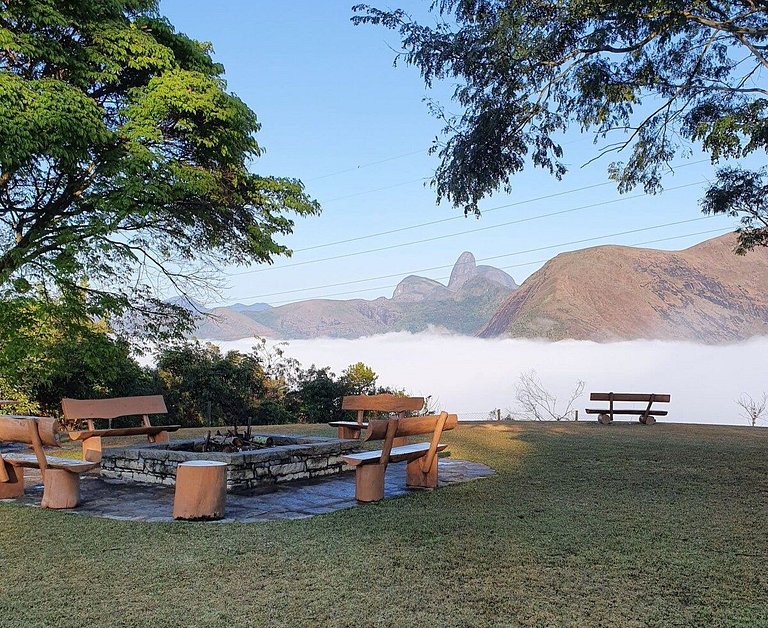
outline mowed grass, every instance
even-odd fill
[[[521,424],[467,425],[445,435],[453,457],[485,462],[498,471],[495,477],[304,520],[255,524],[150,524],[99,519],[0,503],[0,626],[113,626],[406,625],[768,626],[768,430],[731,427],[621,424]],[[296,426],[281,430],[332,434],[332,429],[316,426]]]

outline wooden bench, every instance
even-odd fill
[[[344,396],[342,400],[342,410],[357,411],[356,421],[332,421],[329,425],[338,428],[338,438],[351,439],[358,439],[364,430],[368,429],[368,423],[364,421],[365,412],[397,413],[401,419],[409,412],[416,412],[422,409],[425,401],[423,397],[407,397],[388,394],[373,395]]]
[[[69,438],[82,441],[83,459],[94,462],[100,462],[102,455],[102,438],[138,435],[147,435],[149,442],[165,442],[169,440],[168,432],[180,429],[180,425],[153,426],[149,419],[149,414],[166,414],[167,410],[163,397],[159,395],[83,400],[63,398],[62,405],[64,415],[69,421],[86,420],[88,429],[69,432]],[[96,429],[95,420],[108,420],[129,416],[142,416],[142,425],[135,427]]]
[[[0,415],[0,442],[10,442],[27,444],[32,446],[33,453],[0,452],[0,499],[20,497],[24,494],[24,468],[40,469],[44,485],[41,507],[59,509],[76,507],[80,501],[80,473],[86,472],[96,467],[98,463],[46,456],[43,445],[59,447],[59,424],[55,419],[47,417],[36,417],[13,415]]]
[[[412,417],[394,417],[383,420],[373,419],[369,422],[364,441],[383,439],[383,444],[380,450],[362,452],[343,456],[344,462],[355,467],[356,479],[356,500],[363,502],[379,501],[384,498],[384,484],[385,472],[388,464],[406,461],[406,487],[435,488],[438,482],[438,453],[447,447],[439,442],[442,432],[457,427],[457,415],[443,412],[439,415]],[[430,442],[393,446],[396,438],[424,434],[433,434]]]
[[[609,401],[609,408],[586,409],[586,414],[598,414],[598,421],[602,424],[608,424],[612,422],[615,415],[639,415],[639,422],[650,426],[656,422],[655,416],[666,416],[669,411],[652,409],[653,403],[670,403],[670,394],[662,394],[616,393],[610,392],[608,393],[590,393],[590,401]],[[648,404],[645,409],[631,409],[623,408],[617,410],[614,406],[615,402],[640,402]]]

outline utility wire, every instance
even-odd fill
[[[466,218],[463,214],[436,220],[370,234],[293,250],[294,254],[358,241],[433,225]],[[614,184],[613,180],[572,189],[550,194],[505,204],[482,210],[483,215],[499,210],[567,195]],[[672,169],[679,169],[708,162],[708,159],[701,159],[676,166]]]
[[[544,214],[535,215],[498,224],[465,231],[422,239],[414,241],[333,256],[276,266],[270,266],[263,268],[235,273],[229,273],[233,276],[239,276],[301,266],[363,255],[446,239],[463,235],[491,230],[513,225],[592,208],[609,205],[647,196],[649,193],[642,193],[630,196],[623,196],[619,198],[557,211]],[[673,191],[699,185],[706,182],[702,180],[666,189],[666,191]]]
[[[381,160],[369,162],[348,168],[333,172],[306,180],[306,182],[310,182],[319,180],[355,171],[376,165],[399,159],[405,157],[427,152],[430,147],[426,148],[381,159]]]
[[[232,300],[241,301],[255,299],[263,299],[273,296],[279,296],[287,294],[335,287],[410,275],[423,272],[452,268],[454,264],[445,265],[358,280],[328,284],[322,286],[271,293],[239,297]],[[714,216],[704,216],[699,218],[653,226],[619,233],[600,236],[583,240],[552,245],[535,249],[479,259],[478,262],[483,262],[495,259],[564,246],[623,235],[712,218]],[[624,246],[643,246],[649,244],[715,233],[725,234],[733,230],[720,228],[657,239],[631,244]],[[374,287],[309,297],[307,300],[325,298],[334,296],[394,288],[396,285]],[[540,260],[499,267],[500,270],[506,270],[548,262],[548,259]],[[295,300],[277,301],[272,305],[278,305],[295,302]],[[447,279],[450,277],[442,277],[432,280],[439,281]]]
[[[364,195],[371,193],[392,189],[413,183],[428,181],[431,177],[422,177],[407,181],[401,182],[378,188],[354,193],[326,200],[322,202],[324,204]]]

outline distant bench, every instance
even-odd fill
[[[54,418],[11,415],[0,415],[0,442],[10,442],[27,444],[32,446],[33,453],[0,452],[0,499],[20,497],[24,494],[24,468],[40,469],[44,485],[41,507],[54,509],[75,508],[80,502],[80,481],[79,474],[89,471],[98,466],[98,463],[65,458],[50,457],[46,455],[42,445],[59,447],[58,435],[59,425]]]
[[[383,500],[385,472],[389,463],[406,461],[406,487],[435,488],[438,483],[438,453],[447,447],[439,442],[442,431],[454,429],[457,424],[457,415],[443,412],[439,415],[408,417],[394,417],[384,420],[372,419],[369,423],[364,441],[384,439],[380,450],[362,452],[343,456],[344,462],[356,468],[356,485],[355,496],[358,501],[365,502]],[[394,439],[423,434],[432,434],[430,442],[394,446]]]
[[[666,416],[669,411],[652,409],[653,403],[669,403],[671,398],[669,394],[662,394],[616,393],[610,392],[608,393],[590,393],[590,401],[609,401],[609,408],[589,408],[585,410],[587,414],[597,414],[599,423],[608,424],[612,422],[615,415],[639,415],[639,422],[650,426],[656,422],[655,416]],[[615,402],[637,402],[647,403],[645,410],[622,408],[618,409],[614,407]]]
[[[416,412],[422,409],[425,401],[423,397],[408,397],[389,394],[344,396],[342,400],[342,410],[357,411],[356,421],[332,421],[329,425],[338,428],[338,438],[351,439],[360,438],[362,431],[368,428],[368,423],[364,421],[365,412],[397,413],[401,419],[409,412]]]
[[[148,415],[168,413],[165,403],[161,395],[82,400],[66,398],[62,402],[64,417],[70,421],[87,420],[88,429],[71,431],[69,435],[70,439],[82,441],[82,454],[84,460],[100,462],[102,455],[102,438],[138,435],[147,435],[149,442],[164,442],[169,440],[168,432],[180,429],[181,425],[152,426]],[[142,416],[142,425],[135,427],[96,429],[94,420],[101,419],[106,420],[128,416]]]

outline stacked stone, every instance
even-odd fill
[[[299,444],[279,444],[271,448],[235,453],[193,453],[189,451],[177,451],[181,447],[192,447],[197,441],[181,441],[128,448],[104,449],[101,470],[102,478],[173,486],[175,484],[176,468],[179,463],[191,460],[213,460],[227,463],[227,490],[245,490],[282,482],[305,479],[337,474],[350,469],[342,460],[342,456],[359,447],[356,442],[333,439],[302,437]],[[296,443],[296,439],[284,439]]]

